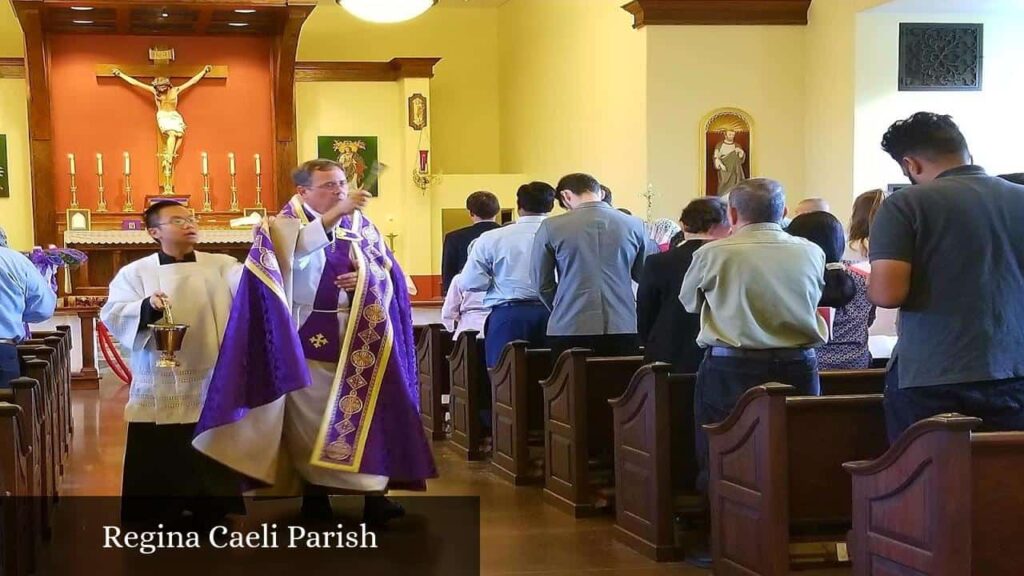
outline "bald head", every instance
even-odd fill
[[[826,200],[822,198],[807,198],[800,201],[797,206],[795,212],[794,217],[809,213],[818,212],[830,212],[830,206]]]
[[[732,188],[729,193],[730,218],[734,225],[741,225],[764,223],[779,223],[786,214],[784,189],[781,183],[772,179],[758,178],[744,181]]]

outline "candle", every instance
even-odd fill
[[[124,152],[123,156],[124,158],[124,175],[131,175],[131,168],[130,157],[128,152]]]
[[[208,164],[208,155],[206,152],[202,152],[201,156],[202,160],[202,175],[209,175]]]
[[[68,156],[70,167],[70,175],[75,175],[76,173],[76,167],[75,158],[74,154],[70,153],[69,152]]]
[[[103,176],[103,158],[101,153],[97,153],[96,157],[97,159],[97,175]]]
[[[259,175],[261,174],[261,161],[260,156],[259,154],[255,154],[255,164],[256,174]]]
[[[234,153],[229,153],[228,158],[229,156],[229,172],[232,176],[236,174],[236,170],[235,157]]]

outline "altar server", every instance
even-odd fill
[[[247,261],[224,343],[194,444],[198,449],[282,494],[304,494],[303,512],[317,517],[331,514],[328,493],[366,493],[365,517],[368,522],[383,522],[403,514],[401,508],[382,496],[388,488],[425,489],[425,479],[437,477],[433,459],[419,419],[418,388],[410,304],[405,276],[376,227],[360,211],[369,197],[363,189],[350,192],[343,168],[331,160],[312,160],[293,171],[296,193],[275,220],[269,221],[259,233]]]
[[[232,256],[195,251],[199,236],[197,222],[191,211],[176,202],[160,201],[146,209],[144,216],[148,233],[160,244],[160,252],[123,266],[110,285],[109,298],[99,314],[103,322],[131,355],[132,380],[125,412],[128,428],[122,486],[122,517],[126,520],[156,519],[179,515],[186,510],[216,518],[230,511],[242,511],[239,488],[229,470],[196,452],[191,446],[193,432],[202,409],[242,267]],[[178,367],[157,367],[160,355],[151,324],[172,317],[174,323],[188,326],[180,351],[176,355]],[[226,496],[234,498],[199,505],[199,497]]]

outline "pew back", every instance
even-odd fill
[[[884,392],[886,370],[871,369],[873,370],[866,370],[820,371],[820,396],[862,395],[867,394],[880,394]]]
[[[431,324],[423,328],[416,347],[420,393],[421,420],[428,436],[434,440],[445,439],[445,407],[443,403],[443,395],[449,393],[450,384],[447,357],[451,351],[452,343],[451,334],[447,332],[441,324]]]
[[[544,426],[543,409],[543,390],[539,382],[550,375],[553,362],[551,351],[547,349],[529,349],[527,341],[513,341],[506,345],[497,364],[491,371],[490,375],[494,391],[492,404],[493,420],[492,435],[493,445],[492,464],[499,475],[517,485],[540,481],[543,477],[530,475],[529,437],[531,431],[542,431]]]
[[[459,334],[452,351],[448,358],[450,390],[449,412],[451,416],[451,443],[457,452],[468,460],[479,460],[483,458],[482,444],[482,426],[480,412],[482,404],[481,389],[485,384],[489,387],[484,359],[484,347],[483,340],[478,338],[480,332],[473,330],[466,330]]]

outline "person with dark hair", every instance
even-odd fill
[[[532,182],[521,186],[517,192],[518,220],[513,224],[482,234],[473,245],[460,279],[460,286],[463,290],[486,292],[482,303],[491,310],[484,328],[485,357],[487,368],[494,368],[506,344],[514,340],[526,340],[534,347],[543,347],[546,342],[546,330],[549,312],[541,301],[536,285],[532,282],[533,244],[538,229],[554,207],[555,189],[545,182]]]
[[[866,369],[870,367],[871,357],[868,345],[868,329],[874,319],[874,306],[868,301],[866,281],[864,277],[848,270],[847,263],[841,260],[845,242],[842,224],[835,216],[826,212],[810,212],[796,217],[787,229],[788,234],[810,240],[823,250],[826,259],[825,286],[820,305],[835,309],[831,334],[828,342],[817,349],[819,369],[836,370]]]
[[[1004,179],[987,175],[983,168],[973,165],[967,142],[950,116],[921,112],[893,124],[883,137],[882,145],[914,185],[897,191],[881,203],[870,231],[871,274],[868,291],[870,301],[881,308],[900,308],[900,334],[887,372],[885,412],[891,442],[913,423],[940,413],[953,412],[981,418],[983,430],[1024,430],[1024,321],[1024,189]]]
[[[497,218],[500,212],[500,206],[498,198],[490,192],[484,191],[477,191],[467,196],[466,207],[473,225],[447,233],[443,241],[442,264],[442,293],[446,294],[453,279],[464,267],[467,260],[470,244],[484,233],[499,228]]]
[[[663,253],[646,257],[637,295],[637,322],[640,341],[645,347],[645,362],[670,362],[675,373],[696,373],[704,353],[695,341],[700,329],[700,315],[687,312],[678,299],[681,286],[695,251],[711,241],[727,237],[730,229],[725,203],[714,196],[692,200],[683,211],[681,218],[685,239],[682,244]]]
[[[260,229],[250,252],[228,326],[228,334],[209,389],[210,410],[205,410],[193,445],[205,453],[262,484],[275,484],[276,492],[303,496],[302,515],[318,519],[332,518],[331,493],[364,494],[364,522],[380,525],[405,514],[402,508],[384,496],[387,490],[399,487],[424,491],[426,479],[436,477],[435,464],[419,418],[411,305],[403,271],[381,233],[362,211],[371,197],[366,190],[351,190],[344,170],[336,162],[317,160],[305,163],[294,172],[295,193],[274,220]]]
[[[128,426],[122,481],[122,519],[128,522],[151,520],[174,521],[187,511],[213,521],[228,513],[244,511],[240,480],[226,468],[192,449],[191,441],[206,398],[206,391],[216,364],[242,266],[231,256],[196,251],[200,229],[191,211],[180,203],[164,200],[150,205],[143,214],[148,233],[160,246],[159,252],[121,267],[110,285],[108,299],[99,317],[118,340],[130,349],[132,380],[124,413]],[[163,320],[189,326],[176,359],[181,365],[173,369],[162,366],[152,325]],[[235,497],[228,499],[206,499],[207,497]]]
[[[547,328],[548,341],[555,355],[574,347],[590,348],[599,356],[631,355],[638,351],[635,300],[631,285],[626,279],[640,280],[645,252],[645,237],[642,221],[621,213],[603,201],[599,182],[588,174],[572,174],[562,178],[555,188],[571,212],[545,220],[538,229],[533,246],[532,278],[541,300],[551,312]]]
[[[610,206],[614,206],[613,199],[613,192],[607,185],[601,184],[600,186],[602,194],[601,200]]]
[[[871,225],[877,212],[885,196],[884,192],[880,188],[860,194],[856,199],[853,206],[853,211],[849,225],[846,251],[844,253],[844,259],[855,263],[868,260],[868,247]]]
[[[724,421],[742,394],[752,387],[772,381],[794,386],[801,394],[816,395],[820,389],[814,348],[826,342],[827,324],[817,311],[824,285],[825,257],[821,249],[809,241],[786,234],[779,224],[786,212],[784,189],[779,182],[767,179],[749,179],[730,189],[728,214],[734,233],[728,238],[709,243],[696,251],[681,287],[679,298],[688,312],[701,315],[701,327],[697,342],[706,352],[697,374],[695,405],[697,447],[701,472],[698,485],[703,491],[707,485],[707,440],[702,425]]]
[[[1005,174],[998,176],[1001,178],[1009,182],[1020,185],[1024,185],[1024,173],[1013,173],[1009,174]]]

